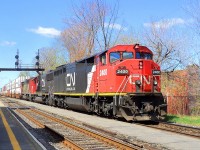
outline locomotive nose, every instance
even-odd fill
[[[142,91],[145,92],[152,92],[159,91],[159,87],[158,89],[160,83],[159,82],[160,76],[159,78],[160,74],[160,68],[158,68],[158,66],[151,60],[143,60],[143,65],[142,69],[141,73],[142,71],[141,77],[142,75],[141,81],[142,79]]]
[[[151,60],[138,60],[137,64],[138,64],[137,70],[131,70],[130,68],[131,72],[129,78],[129,82],[132,88],[132,92],[150,92],[152,93],[158,91],[156,92],[160,92],[160,74],[161,76],[160,68]]]

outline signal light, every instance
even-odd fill
[[[15,67],[18,68],[19,62],[19,51],[17,49],[17,55],[15,55],[16,62],[15,63]]]
[[[39,66],[39,62],[36,62],[35,65]]]
[[[19,57],[19,55],[15,55],[15,58],[18,59]]]
[[[38,53],[35,58],[36,58],[36,63],[35,64],[39,69],[39,50],[38,48]]]

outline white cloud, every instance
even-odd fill
[[[1,43],[0,41],[0,46],[12,46],[16,45],[16,42],[10,41],[2,41]]]
[[[186,21],[181,18],[173,18],[171,19],[167,19],[161,20],[157,22],[149,23],[144,23],[145,28],[146,27],[149,27],[153,25],[157,28],[169,28],[176,25],[181,25],[186,24]]]
[[[105,27],[113,28],[117,30],[122,30],[127,31],[128,29],[124,27],[123,28],[120,24],[114,23],[116,24],[112,24],[104,23]]]
[[[34,29],[28,29],[28,31],[30,31],[34,33],[49,37],[55,37],[60,35],[61,31],[58,30],[54,28],[47,28],[39,26],[38,28]]]

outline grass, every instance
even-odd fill
[[[189,116],[175,115],[169,115],[169,113],[166,117],[166,121],[170,122],[174,122],[175,123],[187,125],[196,126],[200,127],[200,116]]]

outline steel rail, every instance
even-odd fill
[[[169,131],[175,132],[181,134],[191,136],[196,138],[200,138],[200,128],[196,128],[183,125],[173,124],[165,122],[159,122],[159,125],[164,126],[165,126],[164,128]],[[172,128],[174,127],[178,129],[176,129]]]
[[[24,116],[37,125],[42,128],[48,128],[46,126],[39,121],[35,119],[26,113],[21,110],[17,109],[16,111],[23,115]],[[64,144],[69,148],[73,150],[83,150],[83,149],[72,141],[63,137],[61,137],[65,139],[62,141],[63,143]],[[55,131],[55,134],[58,134],[60,137],[61,135],[57,133]],[[53,131],[54,133],[54,130],[50,130]]]
[[[32,117],[26,113],[19,109],[15,110],[27,118],[35,124],[39,126],[41,128],[45,128],[45,125],[40,122]]]
[[[78,127],[72,124],[70,124],[54,117],[53,117],[41,112],[41,111],[36,110],[29,107],[29,110],[33,111],[33,112],[45,117],[46,117],[54,121],[64,125],[84,134],[94,138],[95,139],[104,143],[107,145],[116,147],[117,149],[130,150],[135,149],[139,149],[143,148],[143,145],[137,145],[132,144],[128,145],[130,143],[125,144],[120,141],[117,141],[108,137],[88,130],[81,127]],[[22,107],[24,105],[17,103],[14,103],[20,106],[18,110],[17,108],[16,111],[17,111],[36,124],[40,127],[43,128],[47,128],[53,131],[54,131],[53,129],[49,128],[50,127],[44,125],[26,113],[22,110],[20,110],[20,107]],[[67,140],[69,139],[63,141],[63,142],[65,145],[73,148],[74,147],[71,141],[69,141]],[[62,136],[61,134],[57,133],[58,134],[61,136]],[[76,147],[75,149],[80,149]],[[64,137],[63,137],[64,139],[66,138]]]
[[[38,114],[43,116],[54,121],[62,124],[75,130],[85,134],[92,137],[109,145],[112,146],[116,147],[117,149],[126,150],[141,149],[141,147],[139,147],[139,148],[135,146],[135,147],[127,145],[119,141],[117,141],[115,140],[100,134],[96,133],[92,131],[90,131],[81,127],[79,127],[75,125],[71,124],[59,119],[46,114],[34,109],[31,109],[33,112],[38,113]]]
[[[165,122],[154,122],[158,124],[153,124],[149,125],[148,123],[148,125],[143,123],[133,123],[135,124],[144,126],[160,130],[168,131],[169,132],[176,133],[184,135],[193,137],[198,138],[200,138],[200,128],[195,128],[187,126],[175,124],[173,124]]]

